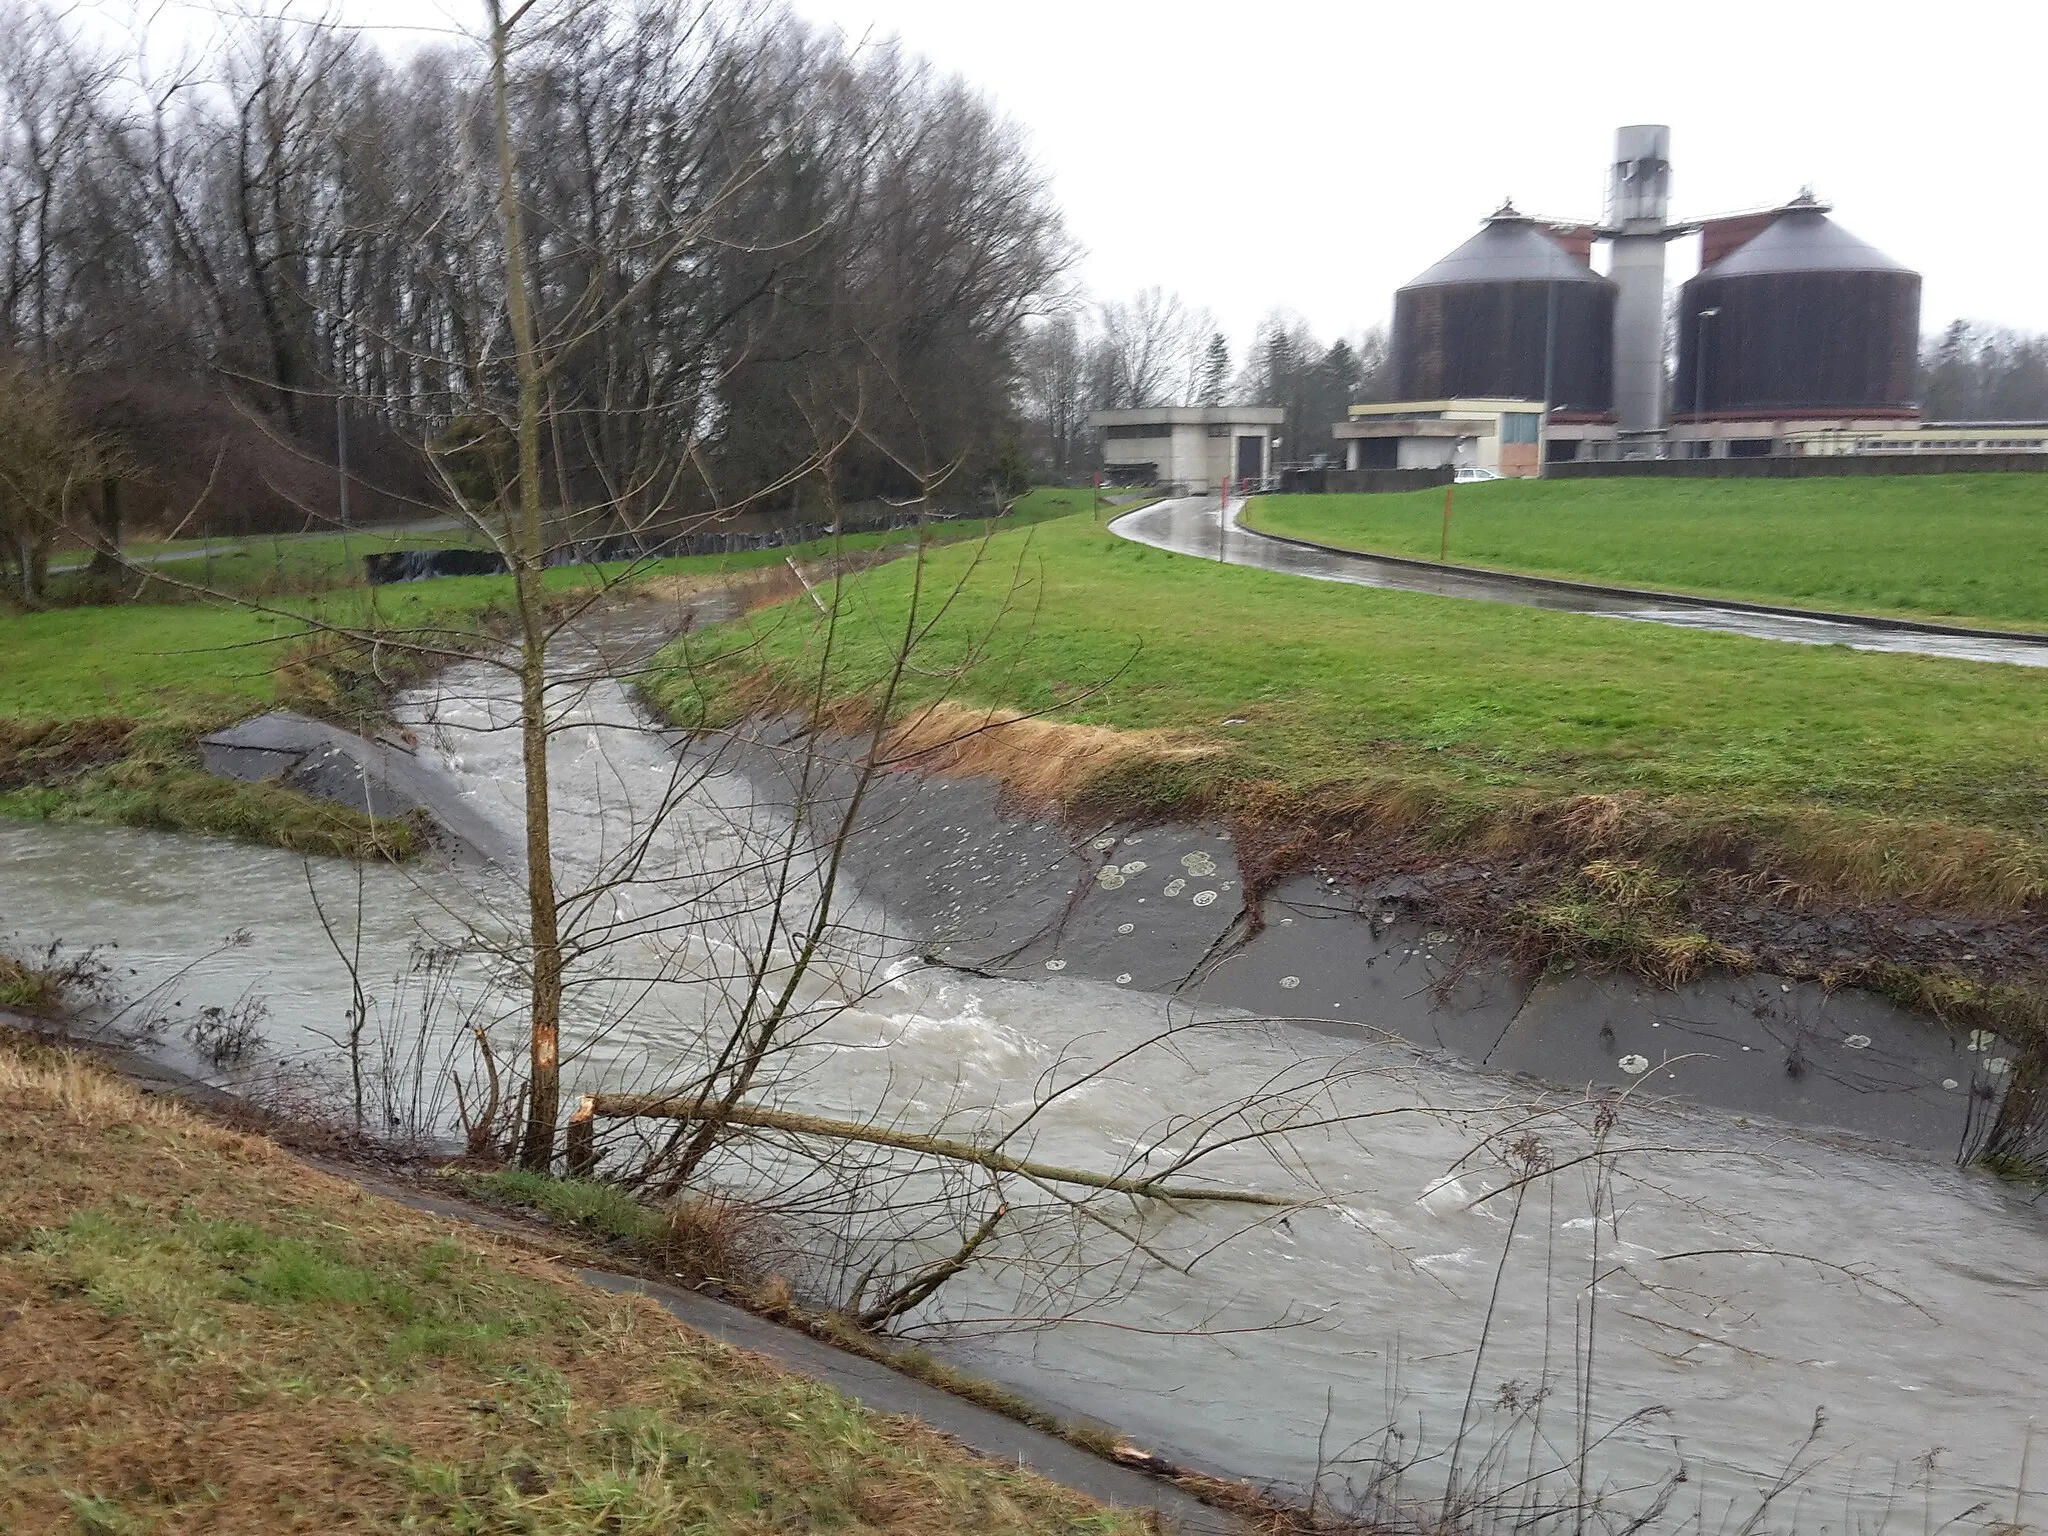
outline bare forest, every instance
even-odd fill
[[[74,455],[68,497],[103,501],[111,518],[198,533],[299,527],[340,514],[336,460],[346,462],[354,517],[392,519],[446,509],[441,471],[484,480],[517,386],[499,172],[512,164],[527,246],[524,296],[553,348],[543,460],[551,504],[606,507],[622,525],[714,509],[772,518],[802,515],[784,470],[812,453],[818,420],[860,421],[835,461],[833,494],[846,501],[919,490],[902,462],[945,465],[950,486],[970,487],[1016,440],[1013,394],[1023,328],[1059,285],[1074,249],[1017,131],[969,89],[888,46],[849,47],[765,6],[574,7],[522,28],[505,56],[507,156],[495,145],[489,50],[463,40],[394,57],[358,33],[253,16],[223,18],[212,42],[165,61],[160,43],[123,50],[33,3],[0,10],[10,45],[0,63],[0,347],[14,389],[40,390],[96,455]]]

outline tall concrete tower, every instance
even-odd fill
[[[1608,188],[1604,236],[1611,241],[1611,277],[1616,285],[1613,366],[1614,401],[1624,445],[1632,435],[1643,442],[1664,429],[1665,246],[1686,230],[1670,223],[1670,129],[1664,125],[1635,125],[1618,128]]]

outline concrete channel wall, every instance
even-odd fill
[[[1417,883],[1403,876],[1358,886],[1309,868],[1262,894],[1250,911],[1233,841],[1226,827],[1182,824],[1074,826],[1010,806],[996,780],[891,772],[869,781],[847,859],[857,887],[902,929],[922,936],[929,960],[1007,979],[1085,978],[1370,1044],[1401,1040],[1425,1053],[1572,1091],[1611,1090],[1909,1147],[1944,1159],[1972,1153],[1988,1126],[2014,1053],[2004,1042],[1958,1033],[1871,994],[1764,974],[1712,975],[1670,990],[1620,974],[1524,976],[1425,921]],[[821,765],[820,756],[856,745],[820,746],[787,721],[757,723],[757,738],[720,749],[770,805],[805,808],[820,836],[830,836],[854,774],[851,761]]]
[[[1309,868],[1248,901],[1231,833],[1217,824],[1075,826],[1010,805],[995,779],[936,777],[911,770],[870,778],[846,853],[856,888],[934,963],[1024,982],[1062,973],[1369,1044],[1403,1040],[1418,1050],[1563,1089],[1624,1091],[1906,1146],[1943,1158],[1969,1154],[1987,1126],[2015,1052],[2003,1042],[1959,1034],[1870,994],[1761,974],[1712,976],[1669,990],[1624,975],[1521,975],[1429,924],[1414,881],[1402,876],[1360,886]],[[402,748],[279,711],[206,739],[207,768],[228,777],[278,780],[305,793],[384,815],[422,814],[439,823],[453,852],[518,868],[518,850]],[[747,776],[764,811],[807,816],[820,839],[834,838],[858,778],[861,742],[814,737],[793,720],[762,720],[744,735],[673,744]]]

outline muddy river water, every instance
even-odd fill
[[[1285,1165],[1251,1147],[1219,1159],[1211,1174],[1257,1186],[1312,1181],[1319,1201],[1214,1247],[1245,1218],[1194,1209],[1147,1228],[1165,1258],[1132,1284],[1084,1288],[1073,1319],[1041,1328],[968,1326],[942,1347],[1047,1403],[1110,1421],[1143,1443],[1232,1474],[1303,1484],[1323,1465],[1362,1481],[1367,1450],[1410,1464],[1401,1493],[1425,1498],[1455,1471],[1520,1503],[1572,1505],[1581,1485],[1619,1511],[1641,1511],[1680,1466],[1687,1479],[1656,1528],[1740,1526],[1792,1462],[1823,1409],[1827,1420],[1762,1524],[1777,1528],[1933,1518],[2010,1518],[2026,1426],[2048,1371],[2048,1212],[2008,1186],[1930,1158],[1711,1113],[1626,1105],[1610,1135],[1611,1163],[1581,1162],[1513,1194],[1501,1160],[1473,1148],[1531,1133],[1558,1164],[1586,1152],[1586,1112],[1543,1112],[1541,1089],[1377,1039],[1216,1011],[1199,1026],[1109,1072],[1044,1115],[1033,1152],[1066,1164],[1113,1162],[1161,1131],[1163,1116],[1341,1072],[1346,1109],[1388,1116],[1294,1138]],[[471,863],[362,871],[219,841],[130,830],[0,823],[0,932],[109,946],[130,996],[151,990],[170,1019],[156,1049],[179,1066],[232,1080],[193,1054],[181,1024],[205,1007],[261,997],[262,1072],[293,1062],[333,1080],[357,974],[370,995],[381,1114],[447,1126],[446,1098],[412,1093],[408,1061],[452,1056],[465,1019],[517,1028],[518,988],[475,937],[513,921],[514,877]],[[1029,1110],[1037,1083],[1062,1060],[1105,1060],[1191,1014],[1189,1001],[1057,973],[1006,981],[917,965],[918,936],[853,890],[816,985],[821,1024],[778,1076],[773,1095],[792,1105],[933,1126],[951,1111],[999,1123]],[[722,772],[695,783],[666,816],[646,878],[602,892],[619,940],[593,957],[569,1007],[572,1090],[663,1081],[729,1007],[728,960],[760,935],[762,889],[754,842],[780,832],[746,778]],[[556,840],[571,878],[606,869],[662,806],[678,761],[613,682],[557,700],[572,727],[555,738]],[[422,760],[483,816],[516,829],[520,773],[508,678],[475,665],[407,701]],[[932,1322],[1011,1316],[1020,1296],[1000,1271],[949,1287]],[[668,917],[685,907],[712,918],[681,933]]]

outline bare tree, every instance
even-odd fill
[[[1215,326],[1207,310],[1189,308],[1180,297],[1154,286],[1142,290],[1128,302],[1112,302],[1101,305],[1100,399],[1109,408],[1143,407],[1192,403],[1199,391],[1206,346]]]
[[[1087,390],[1087,360],[1079,324],[1072,312],[1053,315],[1028,333],[1022,348],[1022,375],[1025,414],[1036,432],[1031,449],[1055,478],[1067,478],[1083,464],[1087,412],[1091,408]]]
[[[62,384],[55,378],[19,362],[0,366],[0,532],[9,548],[21,598],[30,604],[41,600],[46,590],[50,551],[57,537],[89,501],[87,491],[96,491],[111,464],[101,443],[73,429]]]

